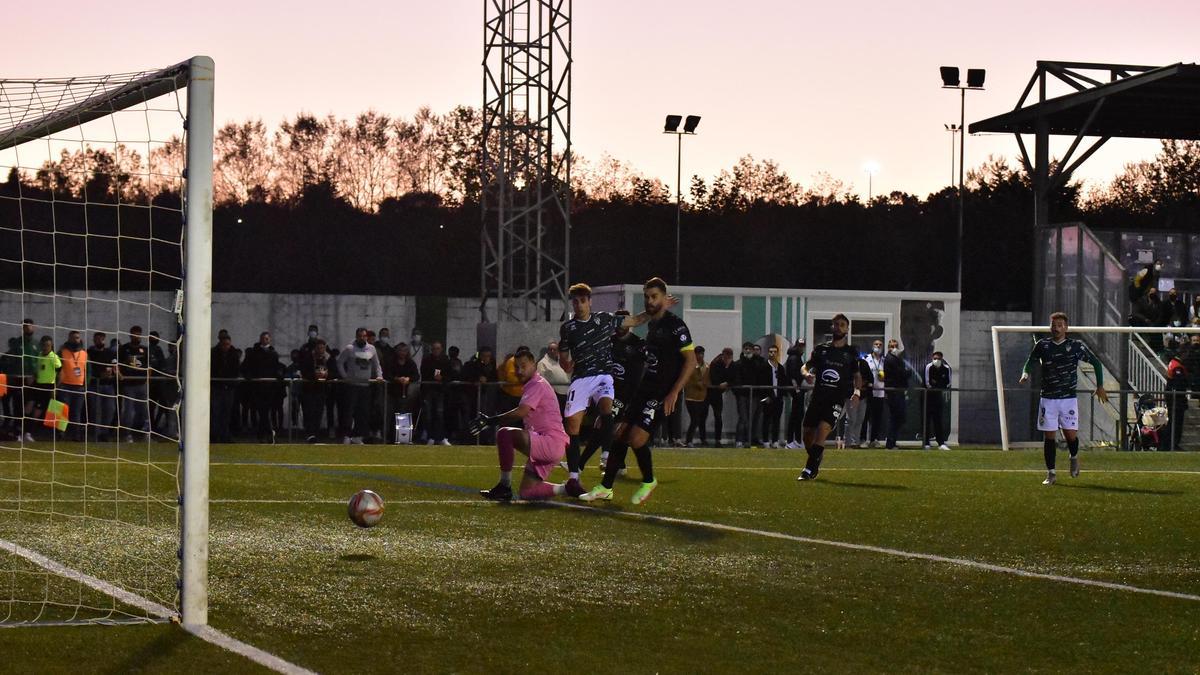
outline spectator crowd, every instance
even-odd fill
[[[317,325],[309,325],[306,341],[282,355],[266,330],[244,350],[234,346],[231,334],[222,328],[211,351],[210,439],[217,444],[241,439],[273,444],[283,429],[301,429],[306,442],[354,444],[395,442],[402,417],[414,442],[443,445],[477,442],[467,431],[468,421],[480,412],[491,414],[515,407],[522,393],[512,355],[526,346],[500,356],[484,345],[464,359],[459,347],[424,341],[421,331],[413,328],[408,341],[393,342],[390,329],[359,328],[346,344],[325,339]],[[50,336],[35,337],[36,325],[27,318],[0,360],[3,412],[1,433],[30,442],[55,435],[62,440],[132,441],[136,438],[176,439],[179,427],[178,343],[132,325],[125,343],[98,331],[85,348],[82,333],[73,330],[57,348]],[[737,414],[732,443],[737,447],[801,448],[801,423],[808,386],[801,375],[806,347],[803,338],[780,354],[780,346],[745,342],[737,359],[729,346],[709,361],[702,346],[675,411],[661,429],[660,445],[723,447],[725,404],[732,402]],[[862,406],[848,406],[837,433],[845,446],[895,448],[907,414],[905,392],[914,376],[893,339],[886,354],[878,340],[859,363],[864,379],[872,387]],[[933,394],[924,395],[928,429],[925,445],[945,447],[947,432],[943,412],[950,383],[950,367],[936,352],[921,381]],[[543,349],[536,367],[564,403],[571,382],[554,341]],[[66,406],[65,425],[43,423],[53,400]]]

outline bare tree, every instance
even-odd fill
[[[298,199],[307,186],[323,183],[332,183],[332,156],[333,136],[331,132],[338,122],[332,115],[323,118],[318,118],[308,113],[301,113],[291,120],[284,120],[273,136],[272,151],[276,168],[276,181],[272,192],[275,199],[286,202]]]
[[[214,170],[214,200],[218,203],[231,203],[244,204],[250,201],[265,201],[270,191],[272,163],[266,138],[266,130],[261,120],[251,120],[241,124],[231,122],[220,128],[214,138],[215,165]]]
[[[383,199],[396,194],[393,180],[396,173],[391,169],[392,158],[389,153],[391,120],[388,116],[374,111],[359,114],[353,125],[340,121],[333,132],[336,140],[334,148],[334,183],[339,193],[358,209],[365,211],[374,211]]]

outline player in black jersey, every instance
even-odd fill
[[[629,329],[622,326],[616,330],[612,337],[612,345],[614,397],[612,407],[612,419],[619,419],[631,401],[642,379],[646,364],[645,341]],[[610,438],[602,440],[600,433],[592,433],[580,460],[580,468],[582,472],[591,456],[601,447],[600,470],[604,472],[610,451],[604,441],[617,443]],[[623,309],[613,313],[618,316],[629,316],[629,311]],[[597,425],[602,424],[604,419],[597,419]],[[618,469],[624,471],[623,466]]]
[[[695,357],[690,331],[682,319],[666,310],[670,305],[665,282],[656,276],[644,284],[645,311],[650,315],[645,347],[647,358],[643,379],[624,415],[616,434],[619,443],[613,446],[602,483],[583,496],[586,501],[613,499],[613,483],[621,468],[628,448],[632,447],[643,477],[642,484],[630,501],[637,506],[649,498],[657,485],[653,472],[652,456],[648,445],[653,432],[664,417],[673,412],[683,387],[695,363]]]
[[[581,466],[580,430],[584,414],[588,407],[594,405],[598,410],[598,422],[594,435],[598,445],[606,445],[612,436],[614,384],[613,378],[612,337],[615,329],[631,328],[650,320],[648,311],[633,316],[591,311],[591,288],[585,283],[576,283],[569,288],[568,293],[573,312],[573,316],[561,325],[558,345],[564,369],[571,373],[572,381],[563,413],[565,430],[569,439],[566,455],[567,468],[569,476],[565,486],[566,493],[577,498],[585,493],[579,479]],[[665,300],[666,307],[674,304],[674,297]]]
[[[823,444],[843,413],[848,398],[851,405],[859,405],[863,380],[859,367],[860,356],[857,349],[847,342],[849,320],[843,314],[836,314],[831,321],[832,340],[816,347],[808,360],[800,370],[807,382],[814,385],[811,400],[802,422],[803,438],[808,455],[806,467],[797,479],[803,481],[816,479],[824,451]]]

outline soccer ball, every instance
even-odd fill
[[[351,521],[360,528],[369,528],[375,526],[381,519],[384,509],[384,503],[381,497],[373,491],[364,489],[359,491],[352,496],[348,504],[348,514]]]

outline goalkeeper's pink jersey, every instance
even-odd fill
[[[536,374],[525,384],[521,404],[529,407],[530,411],[524,420],[525,431],[551,436],[560,436],[566,442],[567,436],[564,430],[562,416],[558,406],[558,400],[551,385],[540,374]]]

